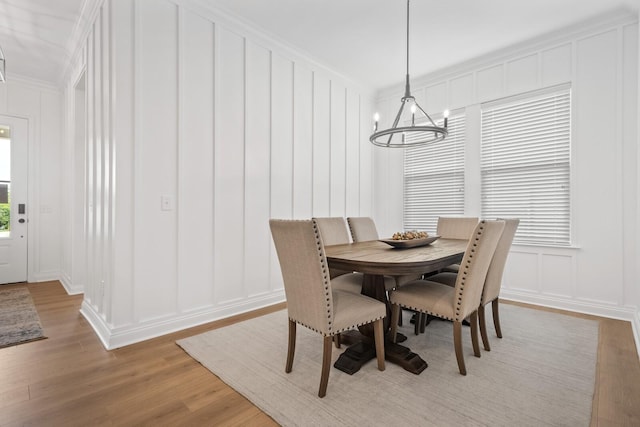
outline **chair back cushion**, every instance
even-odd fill
[[[436,234],[444,238],[460,239],[469,240],[471,235],[474,231],[478,223],[478,217],[439,217],[438,220]]]
[[[290,319],[323,334],[330,333],[333,314],[333,301],[326,257],[318,229],[315,223],[310,220],[300,221],[271,219],[270,226],[279,261],[284,282],[288,313]]]
[[[476,310],[479,306],[486,276],[497,245],[504,228],[504,221],[491,221],[483,220],[478,223],[468,243],[456,280],[454,294],[454,320],[460,321]]]
[[[496,248],[495,253],[489,267],[481,300],[481,304],[485,305],[498,297],[500,291],[502,280],[504,270],[509,252],[519,223],[519,219],[504,219],[505,225],[503,232]]]
[[[372,218],[368,217],[351,217],[347,219],[353,242],[358,242],[378,240],[379,236],[374,222]]]
[[[346,244],[350,243],[349,234],[345,220],[343,217],[326,217],[324,218],[313,218],[318,227],[324,245],[327,246],[341,244]]]

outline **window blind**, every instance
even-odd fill
[[[515,243],[545,244],[556,246],[570,245],[570,147],[571,133],[570,88],[564,88],[554,92],[530,97],[482,109],[481,178],[482,218],[509,217],[520,218],[520,224],[514,239]]]
[[[464,215],[464,166],[465,118],[464,114],[450,116],[448,122],[448,136],[442,141],[421,146],[406,148],[404,153],[404,230],[427,230],[435,233],[438,216]],[[436,123],[442,126],[442,119]]]

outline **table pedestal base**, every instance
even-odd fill
[[[356,372],[366,363],[376,357],[375,348],[374,343],[369,339],[363,339],[355,343],[345,350],[339,357],[333,366],[342,371],[351,375]],[[391,363],[397,364],[412,373],[419,374],[429,365],[415,353],[411,352],[409,348],[385,339],[385,359]],[[406,336],[398,333],[398,341],[402,342],[406,340]]]

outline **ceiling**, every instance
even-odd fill
[[[79,19],[85,0],[0,0],[0,46],[4,52],[6,59],[6,69],[8,80],[13,76],[20,76],[55,84],[60,83],[66,67],[71,57],[71,41]]]
[[[401,0],[196,0],[225,12],[335,70],[370,87],[380,88],[401,82],[405,75],[406,1]],[[449,0],[445,1],[415,0],[411,4],[411,51],[410,74],[415,76],[439,69],[584,21],[592,20],[605,15],[624,12],[637,13],[636,0]],[[8,78],[22,76],[55,84],[60,83],[71,55],[83,8],[99,0],[0,0],[0,44],[6,56]]]

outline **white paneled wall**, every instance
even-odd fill
[[[74,291],[65,276],[61,275],[61,264],[70,265],[70,258],[61,256],[60,245],[70,246],[68,239],[62,239],[66,230],[61,224],[66,202],[66,195],[60,188],[61,165],[64,149],[62,134],[62,94],[55,88],[37,81],[29,80],[10,75],[8,81],[0,85],[0,116],[7,116],[26,120],[28,128],[28,143],[29,191],[27,208],[28,220],[28,254],[27,277],[30,282],[53,280],[61,278],[70,293]]]
[[[511,299],[631,320],[637,309],[638,288],[637,235],[638,178],[637,90],[638,84],[638,33],[637,16],[625,16],[595,26],[568,29],[566,34],[536,40],[433,75],[419,78],[413,84],[413,91],[429,112],[463,108],[467,115],[467,135],[465,208],[468,215],[480,215],[479,179],[480,114],[482,102],[569,82],[572,88],[572,235],[575,248],[557,248],[513,246],[504,279],[502,296]],[[375,150],[374,168],[376,177],[375,206],[381,229],[387,234],[402,228],[402,176],[403,158],[393,150]],[[402,87],[381,91],[376,107],[385,117],[394,112],[402,95]]]
[[[77,68],[86,62],[87,96],[87,255],[87,281],[82,311],[108,348],[112,348],[284,300],[282,281],[268,226],[268,218],[306,218],[331,215],[370,215],[372,202],[372,153],[367,139],[373,102],[371,93],[300,54],[229,19],[225,15],[188,1],[148,0],[121,2],[106,0],[96,18]]]

